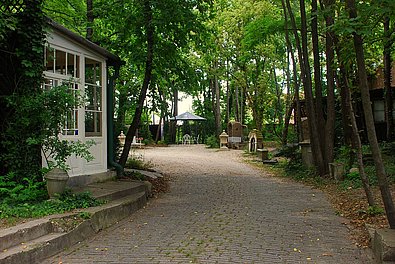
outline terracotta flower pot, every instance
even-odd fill
[[[69,178],[67,171],[57,168],[55,168],[51,170],[43,177],[46,179],[47,185],[47,189],[50,199],[55,198],[56,194],[62,194],[65,190],[67,182]]]

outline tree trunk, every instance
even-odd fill
[[[166,100],[161,88],[158,85],[158,90],[160,101],[160,117],[157,132],[155,136],[155,141],[157,144],[159,140],[161,140],[160,136],[163,137],[160,132],[161,132],[161,128],[165,118],[166,109],[167,103],[166,105]]]
[[[247,95],[246,97],[246,88],[244,87],[242,87],[240,102],[240,123],[243,124],[245,116],[245,110],[246,112],[245,108]]]
[[[227,60],[226,63],[226,118],[225,123],[228,124],[230,120],[231,105],[230,104],[230,95],[229,78],[229,60]]]
[[[93,24],[94,20],[93,5],[93,0],[86,0],[87,10],[86,17],[87,15],[87,22],[86,35],[86,39],[92,41],[93,31]]]
[[[220,97],[220,87],[218,78],[217,73],[216,73],[214,77],[214,81],[215,97],[215,108],[216,124],[216,128],[217,136],[219,136],[220,135],[222,131],[221,120],[221,115],[220,102],[221,104]],[[217,72],[217,63],[215,63],[215,68]]]
[[[117,127],[124,129],[125,125],[125,116],[126,110],[127,96],[127,92],[123,89],[121,89],[118,97],[119,98],[118,101],[117,120]]]
[[[315,102],[316,120],[318,127],[325,128],[325,122],[323,112],[323,106],[322,81],[321,72],[319,44],[318,31],[317,10],[318,12],[317,4],[317,0],[312,0],[311,3],[312,7],[311,12],[312,45],[313,57],[314,78],[315,96]],[[326,135],[327,131],[321,129],[321,133],[317,133],[325,167],[328,167],[328,160],[326,156]]]
[[[216,104],[215,100],[216,98],[215,83],[214,79],[210,78],[209,83],[211,95],[211,110],[213,113],[214,117],[215,133],[217,133],[217,121]]]
[[[281,88],[280,88],[277,80],[276,69],[274,66],[272,70],[273,72],[273,76],[275,84],[276,94],[276,102],[274,118],[274,122],[275,124],[278,119],[279,123],[280,123],[283,118],[281,106],[281,100],[282,92]]]
[[[326,50],[327,86],[327,119],[325,128],[326,134],[325,139],[324,137],[325,145],[324,152],[326,152],[326,162],[328,163],[333,162],[334,156],[334,148],[335,126],[335,79],[334,58],[334,33],[330,29],[334,23],[333,17],[335,12],[332,9],[335,2],[334,0],[325,0],[325,8],[329,9],[329,13],[325,16],[327,29],[326,36]]]
[[[125,144],[121,155],[119,160],[119,164],[124,167],[128,158],[129,153],[132,141],[140,123],[142,113],[147,91],[151,81],[153,64],[154,48],[154,30],[152,13],[151,4],[151,0],[144,0],[144,11],[146,32],[147,50],[145,66],[145,74],[143,83],[139,98],[138,104],[136,108],[134,117],[126,135]]]
[[[251,102],[252,100],[253,110],[252,108],[254,123],[255,121],[255,127],[258,131],[262,131],[262,119],[263,121],[262,114],[262,107],[258,104],[260,104],[259,100],[260,96],[260,92],[258,88],[258,76],[261,74],[259,73],[264,71],[265,63],[265,58],[262,63],[262,68],[260,67],[261,63],[259,56],[258,58],[255,58],[255,78],[251,79],[253,80],[253,94],[254,92]],[[248,80],[247,75],[246,73],[246,81]]]
[[[314,162],[316,168],[319,175],[323,176],[327,175],[328,171],[328,167],[324,162],[321,147],[317,124],[316,115],[314,104],[314,100],[312,92],[312,84],[309,57],[307,35],[307,21],[305,8],[305,4],[304,0],[300,0],[301,24],[302,51],[302,58],[301,65],[302,75],[304,76],[303,80],[306,102],[308,116],[308,120],[310,132],[310,140]]]
[[[288,107],[286,112],[285,115],[284,126],[282,136],[282,145],[286,145],[288,142],[287,143],[288,131],[289,125],[291,118],[292,112],[294,111],[295,107],[294,108],[295,102],[294,100],[293,103]]]
[[[286,78],[287,87],[286,102],[285,101],[286,107],[285,116],[283,129],[282,133],[282,137],[281,142],[282,140],[282,145],[286,145],[287,143],[288,134],[289,124],[293,109],[294,109],[294,101],[291,97],[291,86],[290,65],[290,50],[288,44],[287,46],[287,50],[286,54],[287,58],[287,68],[282,70],[285,72]],[[285,26],[286,32],[287,30],[287,26]]]
[[[235,85],[235,121],[240,122],[240,115],[241,117],[240,112],[240,104],[239,93],[239,89],[237,83]]]
[[[390,18],[385,16],[384,23],[384,81],[385,103],[385,115],[387,127],[387,141],[392,141],[394,138],[394,128],[393,113],[392,115],[393,109],[392,89],[391,84],[391,71],[392,65],[391,52],[391,48],[392,44],[391,39],[392,32],[390,32]]]
[[[174,81],[172,85],[173,85],[172,108],[172,116],[174,117],[178,115],[178,91],[174,86]],[[170,123],[171,137],[171,142],[176,143],[178,143],[177,136],[177,121],[175,121]]]
[[[369,180],[365,172],[363,161],[363,157],[362,146],[360,137],[356,121],[355,114],[352,103],[352,98],[351,93],[349,87],[348,78],[348,74],[346,68],[342,62],[340,49],[336,43],[337,48],[336,49],[337,55],[339,59],[340,77],[340,84],[342,91],[341,95],[344,102],[344,106],[343,115],[347,119],[347,123],[351,129],[352,137],[352,145],[356,150],[358,166],[359,173],[365,193],[369,206],[375,206],[375,202],[374,197],[372,193],[370,185]],[[333,42],[337,43],[337,39],[335,37]]]
[[[298,142],[302,141],[303,138],[301,126],[301,113],[299,95],[299,84],[297,70],[296,62],[293,49],[292,46],[289,36],[288,27],[288,20],[287,9],[284,0],[282,0],[282,5],[284,13],[284,18],[286,22],[285,25],[285,36],[287,48],[290,53],[292,62],[293,70],[293,75],[294,97],[294,106],[295,104],[294,109],[296,110],[295,115],[295,121],[296,129],[298,137]],[[296,32],[295,35],[297,34]]]
[[[376,174],[378,181],[383,201],[386,211],[387,219],[391,229],[395,229],[395,210],[391,194],[387,177],[378,143],[376,135],[372,110],[371,105],[365,62],[363,44],[362,36],[355,32],[353,34],[354,45],[356,56],[359,82],[360,86],[363,107],[368,137],[376,169]],[[349,17],[353,20],[357,18],[357,12],[355,4],[355,0],[346,0],[346,7],[349,13]]]

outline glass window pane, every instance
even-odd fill
[[[102,75],[101,63],[93,59],[85,58],[85,97],[86,103],[85,107],[86,111],[85,122],[85,126],[86,136],[102,136],[102,111],[102,83],[101,79]]]
[[[96,94],[95,93],[96,99],[96,106],[95,104],[96,110],[101,111],[102,111],[101,105],[102,105],[101,87],[96,86],[95,88]]]
[[[76,71],[75,76],[76,78],[80,78],[80,56],[76,55],[75,65],[76,67]]]
[[[98,63],[95,68],[96,74],[95,84],[99,86],[103,85],[102,84],[102,72],[101,63]]]
[[[101,111],[102,100],[101,91],[101,87],[96,86],[92,85],[86,85],[85,88],[85,95],[86,109],[90,110],[94,110]]]
[[[95,115],[95,132],[97,132],[101,134],[101,122],[102,124],[101,120],[102,112],[96,112]]]
[[[56,50],[55,53],[55,73],[61,74],[65,75],[66,73],[66,52],[58,50]]]
[[[75,55],[73,54],[67,53],[67,75],[70,77],[76,77],[75,74]]]
[[[89,111],[86,111],[85,120],[85,132],[94,132],[94,116],[93,112]]]
[[[54,49],[49,47],[45,47],[45,57],[46,71],[54,73],[54,60],[55,59],[54,54]]]
[[[102,135],[101,131],[102,121],[102,112],[94,111],[86,111],[85,120],[85,128],[86,136],[100,136]]]
[[[101,69],[101,63],[92,59],[86,58],[85,63],[85,82],[91,84],[95,84],[101,86],[101,78],[102,74]]]
[[[385,112],[384,101],[374,101],[373,104],[374,114],[374,118],[375,122],[385,122]]]
[[[374,111],[384,111],[385,107],[384,106],[384,101],[374,101]]]
[[[95,91],[94,86],[90,85],[86,85],[85,88],[85,97],[86,109],[89,110],[94,110],[95,102]]]

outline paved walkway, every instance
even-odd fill
[[[172,174],[171,192],[163,195],[158,199],[151,200],[148,206],[116,225],[103,231],[96,236],[48,260],[44,263],[222,263],[238,263],[243,264],[262,263],[370,263],[362,252],[354,246],[348,237],[347,227],[343,224],[345,220],[337,216],[321,192],[299,184],[286,182],[267,176],[259,170],[239,161],[242,152],[238,151],[221,152],[205,149],[201,146],[175,146],[175,147],[140,150],[146,159],[151,159],[162,172]]]

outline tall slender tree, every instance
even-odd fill
[[[387,130],[386,132],[387,140],[391,141],[394,137],[394,130],[393,109],[393,97],[392,99],[393,93],[391,83],[391,73],[392,65],[391,50],[392,42],[391,37],[393,33],[390,26],[390,21],[391,21],[389,16],[384,16],[384,35],[383,39],[384,45],[384,82],[385,104],[385,118],[387,125]]]
[[[334,156],[334,148],[335,126],[335,64],[334,47],[335,49],[334,40],[334,34],[332,29],[334,22],[334,8],[335,0],[325,0],[324,2],[325,8],[327,12],[325,16],[326,24],[326,39],[325,37],[326,45],[325,51],[326,57],[326,65],[327,95],[327,117],[325,127],[326,135],[324,139],[324,150],[326,159],[325,162],[328,163],[333,162]]]
[[[312,88],[312,83],[310,67],[308,45],[308,38],[307,33],[308,29],[307,24],[307,19],[305,5],[305,0],[300,0],[301,26],[301,35],[302,57],[301,66],[303,78],[303,82],[306,101],[307,110],[310,135],[310,139],[315,166],[319,175],[324,176],[328,170],[327,166],[325,166],[323,154],[321,146],[320,137],[318,131],[318,125],[316,116],[316,112],[313,95]]]
[[[141,91],[139,97],[138,104],[136,108],[133,120],[127,132],[124,147],[121,155],[119,159],[119,164],[124,167],[128,158],[131,145],[133,139],[140,123],[142,113],[147,91],[150,85],[153,67],[154,47],[154,39],[155,29],[153,23],[153,17],[151,5],[151,0],[143,0],[143,14],[145,19],[146,41],[147,48],[144,79]]]
[[[378,179],[380,189],[388,221],[391,229],[395,229],[395,209],[392,198],[387,177],[377,139],[374,123],[373,115],[371,107],[371,103],[366,70],[365,63],[365,59],[362,36],[354,29],[353,36],[353,40],[356,57],[358,72],[359,86],[361,93],[363,107],[368,138],[370,145],[376,170],[376,174]],[[358,16],[355,0],[346,0],[346,7],[349,14],[350,20],[355,20]]]

